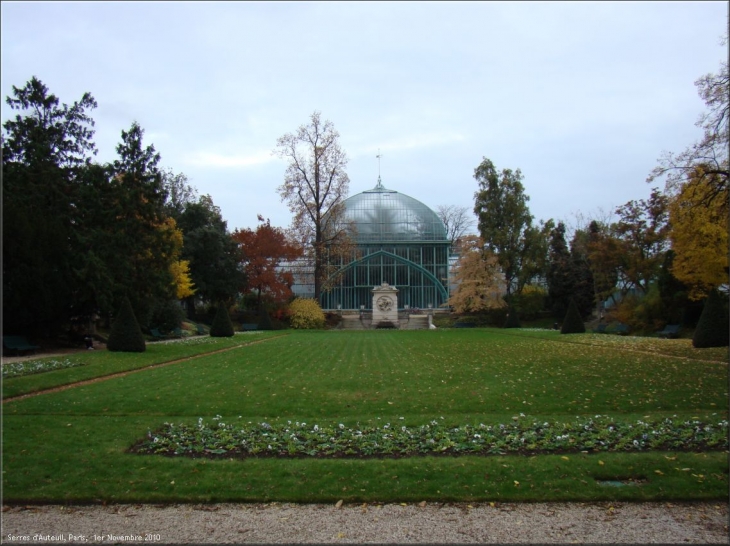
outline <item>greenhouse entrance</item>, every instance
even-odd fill
[[[384,283],[398,287],[399,292],[398,303],[398,310],[416,312],[430,308],[438,308],[447,302],[448,294],[445,284],[424,266],[407,258],[413,253],[421,262],[425,256],[422,247],[412,248],[403,247],[396,250],[397,254],[386,250],[377,250],[341,268],[332,278],[330,290],[322,294],[321,299],[323,309],[362,310],[372,310],[372,289]],[[439,254],[443,254],[444,265],[440,269],[446,270],[446,251],[438,252],[432,248],[433,257],[426,257],[428,262],[433,263]]]

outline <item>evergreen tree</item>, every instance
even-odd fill
[[[117,316],[112,325],[107,345],[107,350],[115,352],[144,352],[146,349],[145,341],[139,325],[136,318],[129,299],[125,297]]]
[[[2,148],[3,222],[3,316],[19,330],[34,331],[42,335],[51,334],[71,313],[77,279],[75,274],[76,254],[72,246],[74,226],[73,216],[78,199],[76,194],[79,174],[97,151],[92,140],[94,121],[87,113],[98,105],[89,93],[71,105],[62,104],[38,78],[34,77],[21,88],[13,87],[13,96],[6,99],[11,109],[19,112],[15,117],[3,123]]]
[[[210,337],[230,337],[234,336],[234,331],[230,316],[226,307],[224,304],[219,304],[216,314],[210,328]]]
[[[585,333],[585,325],[576,304],[574,299],[570,297],[567,313],[564,319],[561,330],[561,334]]]
[[[709,294],[707,298],[693,337],[693,346],[697,348],[722,347],[730,345],[730,335],[727,302],[722,299],[716,290],[712,290]]]
[[[138,311],[142,323],[147,324],[152,310],[157,302],[175,298],[174,281],[170,265],[177,260],[182,241],[176,241],[176,224],[167,215],[165,209],[165,195],[161,173],[158,167],[160,158],[153,145],[144,147],[142,142],[144,131],[135,121],[129,131],[122,131],[122,141],[117,147],[119,159],[115,160],[111,168],[114,178],[112,185],[116,196],[113,209],[116,219],[107,244],[111,246],[119,258],[116,262],[114,272],[117,291],[130,294],[134,308]]]
[[[271,318],[267,309],[264,305],[260,307],[259,315],[258,330],[273,330],[273,326]]]
[[[571,266],[570,253],[565,238],[565,225],[561,221],[552,232],[549,245],[548,266],[546,278],[548,286],[548,306],[556,319],[560,319],[564,317],[568,307],[570,295],[572,291]]]
[[[589,261],[587,248],[588,242],[588,233],[577,229],[571,242],[570,253],[570,273],[572,289],[572,294],[582,318],[590,316],[594,308],[595,300],[594,280]]]
[[[184,241],[181,258],[188,261],[190,277],[196,288],[195,295],[185,300],[188,314],[192,319],[195,313],[195,300],[206,302],[226,301],[232,298],[245,283],[244,274],[238,265],[241,259],[239,247],[228,231],[226,221],[222,218],[220,208],[214,204],[210,195],[203,195],[197,201],[185,203],[183,212],[176,217],[178,227],[182,230]]]

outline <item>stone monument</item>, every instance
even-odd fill
[[[373,302],[372,307],[373,311],[372,326],[376,328],[380,322],[389,322],[399,328],[397,297],[398,289],[384,282],[380,286],[373,288]]]

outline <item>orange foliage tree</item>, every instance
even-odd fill
[[[269,220],[264,221],[263,217],[259,214],[258,219],[260,223],[256,230],[248,229],[236,230],[231,237],[239,244],[243,257],[241,262],[247,281],[247,289],[256,291],[259,308],[264,294],[277,302],[283,302],[292,295],[291,287],[293,283],[293,274],[280,266],[284,263],[299,259],[302,255],[302,248],[295,242],[280,228],[271,226]]]

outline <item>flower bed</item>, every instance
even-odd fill
[[[86,363],[71,360],[67,358],[60,360],[55,359],[51,360],[37,360],[8,363],[3,364],[2,369],[2,376],[4,379],[46,372],[61,369],[82,366]]]
[[[147,437],[131,448],[134,453],[200,457],[237,457],[260,456],[297,457],[396,457],[443,454],[486,455],[585,452],[635,452],[649,450],[693,451],[708,450],[726,450],[728,446],[728,420],[710,424],[695,420],[678,422],[668,418],[662,421],[623,423],[599,414],[593,418],[577,418],[570,422],[539,422],[521,415],[511,422],[493,425],[484,424],[447,427],[435,420],[420,426],[387,423],[381,427],[347,427],[343,424],[331,426],[288,421],[286,425],[226,423],[217,415],[209,425],[201,417],[195,425],[165,423],[160,430],[148,432]]]

